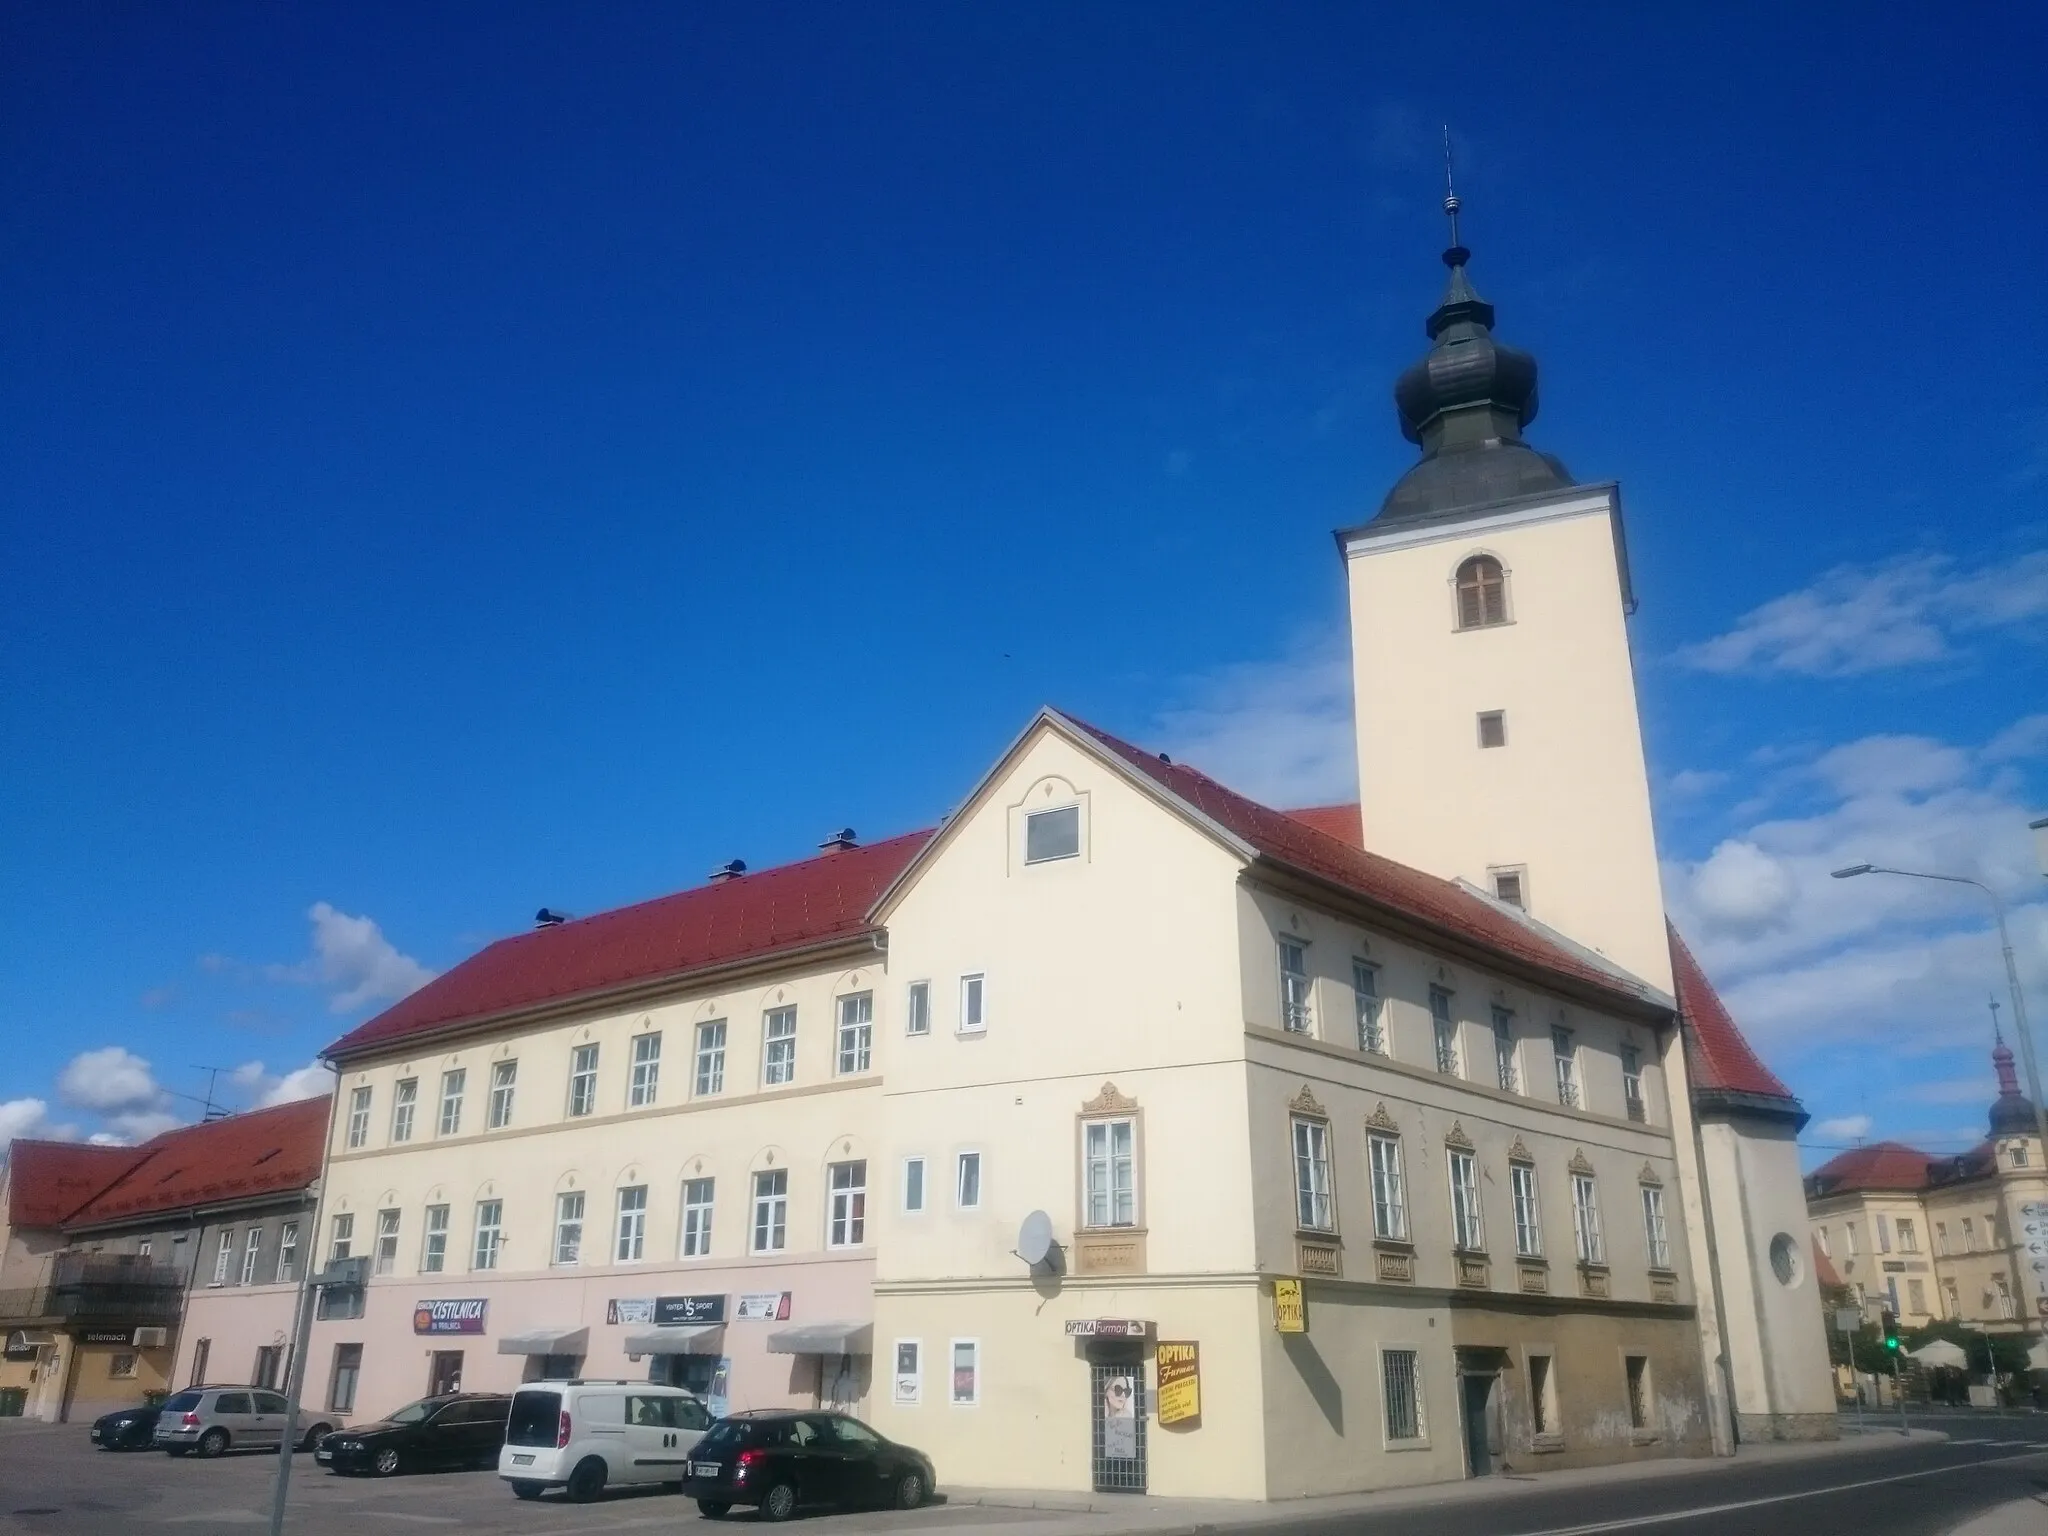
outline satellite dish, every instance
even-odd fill
[[[1054,1249],[1054,1236],[1051,1218],[1044,1210],[1032,1210],[1021,1222],[1017,1240],[1016,1255],[1035,1269],[1046,1262]]]

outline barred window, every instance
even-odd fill
[[[1425,1432],[1417,1352],[1403,1349],[1382,1350],[1386,1439],[1390,1441],[1419,1440]]]

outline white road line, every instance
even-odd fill
[[[1987,1464],[2010,1459],[2024,1459],[2027,1455],[2048,1453],[2048,1445],[2033,1445],[2029,1451],[2010,1452],[2006,1456],[1981,1458],[1947,1466],[1778,1495],[1656,1514],[1520,1533],[1520,1536],[1589,1536],[1699,1518],[1797,1500],[1978,1468]]]

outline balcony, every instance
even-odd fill
[[[0,1318],[20,1324],[34,1322],[68,1328],[126,1329],[135,1327],[176,1325],[182,1314],[185,1281],[177,1269],[139,1256],[69,1253],[57,1255],[47,1282],[38,1287],[0,1292]]]

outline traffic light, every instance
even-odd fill
[[[1901,1349],[1896,1315],[1888,1309],[1882,1312],[1881,1323],[1884,1347],[1888,1353],[1896,1354]]]

